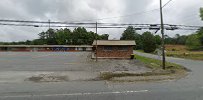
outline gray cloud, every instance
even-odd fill
[[[159,0],[1,0],[0,5],[0,19],[9,19],[32,20],[41,20],[45,21],[49,19],[53,21],[66,21],[70,22],[92,20],[92,22],[97,21],[93,19],[98,19],[102,18],[111,17],[121,16],[130,14],[135,13],[134,15],[126,17],[111,18],[103,20],[98,20],[98,22],[126,23],[160,23],[159,17],[159,10],[155,11],[146,13],[142,13],[136,14],[136,12],[141,12],[153,9],[159,8]],[[164,22],[167,23],[175,24],[198,25],[203,25],[203,23],[199,17],[199,8],[203,6],[203,0],[173,0],[169,5],[164,8]],[[37,34],[42,31],[44,31],[48,28],[21,27],[5,26],[0,26],[0,41],[16,41],[30,39],[34,39],[38,37]],[[106,33],[110,34],[110,38],[119,38],[121,34],[124,29],[99,29],[99,33]],[[178,31],[174,32],[165,32],[172,36],[176,33],[184,34],[191,33],[191,31]],[[169,0],[163,0],[164,4]],[[95,29],[90,29],[93,31]],[[144,31],[139,31],[142,32]]]

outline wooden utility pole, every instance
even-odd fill
[[[96,62],[98,60],[97,57],[98,59],[97,54],[97,21],[96,24],[96,35],[95,39],[96,37],[95,43],[96,41],[96,46],[95,51],[96,49],[95,55],[96,53],[95,57],[96,55]]]
[[[48,21],[49,25],[49,30],[50,28],[50,18]]]
[[[164,27],[163,20],[163,16],[162,7],[163,9],[162,4],[162,0],[160,0],[160,13],[161,23],[161,27],[162,41],[162,66],[164,70],[165,68],[165,47],[164,38],[165,40],[164,31]]]

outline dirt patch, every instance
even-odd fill
[[[127,77],[138,76],[136,77],[141,76],[154,76],[163,75],[167,75],[171,73],[172,72],[166,71],[162,72],[150,72],[140,73],[126,72],[101,72],[99,78],[102,80],[111,80],[112,78],[119,77]]]
[[[68,81],[68,76],[64,76],[51,74],[41,74],[39,75],[30,77],[26,79],[26,81],[39,82],[59,82]]]

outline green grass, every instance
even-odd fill
[[[184,45],[165,45],[167,53],[166,51],[166,55],[168,56],[173,57],[183,58],[188,59],[199,60],[203,60],[203,50],[195,51],[188,50],[186,46]]]
[[[162,61],[154,59],[141,56],[135,54],[135,58],[144,64],[148,67],[152,69],[152,71],[151,72],[139,73],[134,73],[122,72],[118,73],[114,72],[106,72],[100,73],[100,77],[99,78],[103,80],[110,80],[115,77],[119,77],[134,76],[150,76],[165,75],[169,75],[181,73],[185,73],[186,71],[190,71],[184,67],[180,65],[168,62],[166,62],[166,70],[163,70],[161,66],[162,65]]]
[[[142,50],[134,50],[138,52],[144,53],[144,51]]]
[[[166,56],[173,57],[182,58],[196,60],[203,60],[203,50],[195,51],[188,50],[186,46],[184,45],[165,45],[166,49]],[[144,51],[142,50],[135,50],[138,52],[144,53]],[[149,54],[153,54],[157,55],[157,53],[153,52]]]
[[[159,73],[152,72],[138,73],[133,73],[123,72],[119,73],[109,72],[105,72],[100,74],[100,79],[105,80],[109,80],[115,77],[120,77],[135,76],[151,76],[164,75],[168,75],[172,73],[173,72],[167,71],[163,72],[159,72]]]
[[[168,56],[173,57],[183,58],[188,59],[199,60],[203,60],[203,52],[201,51],[197,52],[187,51],[169,51],[165,54]]]
[[[135,54],[135,58],[148,66],[149,68],[154,69],[162,69],[162,61],[160,60],[149,58],[141,56]],[[174,63],[166,62],[166,69],[182,69],[185,68],[180,65]]]

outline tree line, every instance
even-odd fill
[[[39,33],[39,38],[31,41],[31,40],[16,42],[1,42],[0,44],[5,45],[91,45],[96,38],[99,40],[108,40],[109,35],[108,34],[104,34],[100,35],[95,33],[91,31],[88,32],[84,27],[77,27],[79,28],[75,28],[72,32],[71,30],[66,28],[62,29],[53,29],[51,28],[44,32]]]
[[[77,27],[79,28],[75,28],[72,32],[71,30],[66,28],[62,29],[53,29],[51,28],[44,32],[39,33],[39,38],[31,41],[30,40],[17,42],[1,42],[0,44],[3,45],[91,45],[96,38],[99,40],[108,40],[109,35],[107,34],[105,34],[99,35],[91,31],[88,32],[84,27]],[[161,43],[161,37],[148,31],[141,34],[137,33],[133,27],[134,26],[130,26],[125,29],[120,38],[120,40],[135,40],[136,44],[135,50],[136,49],[144,50],[144,52],[154,52],[156,48],[160,48]],[[175,37],[171,37],[166,35],[164,40],[165,44],[180,45],[185,45],[191,50],[201,50],[203,46],[203,28],[202,28],[198,31],[190,35],[182,35],[176,34]]]
[[[161,42],[162,44],[161,37],[158,35],[156,35],[152,33],[147,31],[142,34],[138,34],[134,29],[132,26],[129,26],[123,33],[120,39],[123,40],[135,40],[136,44],[136,48],[134,49],[138,49],[143,50],[148,53],[150,52],[154,52],[156,48],[160,48]],[[171,37],[167,35],[165,35],[165,39],[164,40],[165,44],[180,45],[185,45],[187,46],[189,50],[203,50],[203,27],[199,29],[199,30],[192,34],[188,35],[183,35],[177,34],[173,37]],[[200,16],[203,21],[203,8],[200,8]]]
[[[156,48],[160,46],[158,45],[161,45],[161,37],[159,35],[155,35],[150,32],[147,32],[149,31],[142,33],[144,34],[138,34],[133,27],[134,26],[128,26],[130,27],[126,27],[128,28],[123,32],[121,37],[120,40],[135,40],[136,44],[135,50],[136,49],[144,50],[144,52],[149,52],[147,53],[155,51]]]
[[[143,50],[148,53],[153,52],[157,49],[155,48],[160,48],[162,41],[160,36],[152,33],[148,31],[143,33],[144,34],[138,34],[134,29],[132,26],[129,26],[122,34],[121,38],[119,39],[124,40],[135,40],[136,44],[136,48],[134,49]],[[164,40],[165,44],[180,45],[185,45],[187,46],[189,50],[202,50],[203,48],[203,28],[201,28],[201,29],[194,33],[189,35],[183,35],[177,34],[173,37],[166,35]]]

